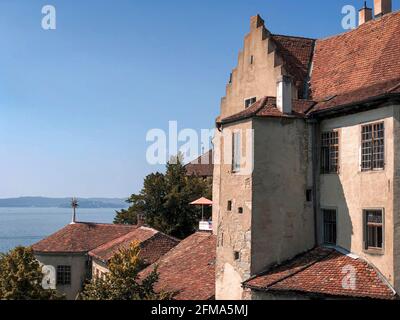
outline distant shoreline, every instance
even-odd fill
[[[57,198],[35,197],[19,197],[21,198],[16,198],[0,199],[0,208],[70,208],[70,198]],[[86,209],[121,209],[126,208],[129,206],[126,201],[126,199],[118,198],[78,198],[79,208]]]

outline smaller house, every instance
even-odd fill
[[[75,222],[68,225],[62,229],[37,243],[32,246],[35,256],[41,264],[53,266],[56,270],[56,287],[59,292],[65,294],[68,299],[72,300],[76,298],[78,294],[82,290],[84,282],[92,276],[92,265],[93,263],[94,274],[100,275],[108,271],[106,267],[108,261],[117,250],[130,243],[137,240],[142,248],[142,256],[147,264],[153,263],[174,246],[178,244],[178,240],[172,238],[160,233],[155,230],[144,227],[139,227],[135,225],[123,225]]]
[[[177,245],[180,243],[177,239],[162,233],[154,229],[142,226],[136,229],[131,232],[105,244],[89,252],[92,262],[92,277],[104,277],[105,274],[109,272],[108,267],[108,263],[110,260],[118,251],[129,247],[131,243],[137,241],[139,244],[141,250],[139,256],[145,267],[157,261],[161,257]]]
[[[155,287],[156,291],[163,291],[176,293],[174,300],[211,300],[215,299],[215,270],[216,248],[216,236],[208,232],[197,232],[179,243],[176,247],[171,250],[162,257],[156,263],[149,266],[139,274],[143,278],[152,272],[157,265],[159,275],[159,280]]]

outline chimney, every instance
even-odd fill
[[[287,76],[281,76],[278,78],[277,85],[277,94],[276,101],[277,107],[282,113],[287,114],[291,114],[292,112],[292,81],[291,77]]]
[[[252,31],[262,26],[264,26],[264,20],[259,16],[261,15],[251,16],[250,26],[250,30]]]
[[[388,13],[392,12],[392,0],[374,0],[374,12],[375,18],[379,18]]]
[[[359,10],[359,26],[360,26],[365,23],[373,19],[372,10],[372,8],[368,8],[367,6],[367,2],[365,0],[364,5],[364,7],[363,8]]]

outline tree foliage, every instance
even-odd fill
[[[109,271],[104,278],[95,278],[89,283],[85,287],[80,296],[81,300],[167,300],[172,298],[173,294],[164,292],[156,293],[154,287],[158,280],[158,274],[156,269],[145,278],[139,281],[138,274],[143,269],[143,264],[139,257],[140,251],[139,242],[133,242],[128,248],[120,250],[109,262]]]
[[[43,289],[42,285],[43,275],[41,266],[34,256],[32,248],[18,247],[8,253],[0,255],[0,300],[48,300],[63,299],[64,297],[53,290],[49,290]]]
[[[189,205],[191,202],[201,197],[211,198],[212,188],[212,184],[211,179],[206,179],[195,177],[190,177],[186,175],[186,170],[182,162],[182,157],[178,156],[167,164],[165,174],[157,173],[150,174],[145,178],[143,187],[139,194],[134,194],[127,200],[131,205],[129,209],[118,212],[114,222],[121,224],[136,224],[138,220],[138,215],[143,215],[147,225],[172,236],[183,239],[195,232],[201,217],[201,208]],[[205,212],[210,215],[208,207]]]

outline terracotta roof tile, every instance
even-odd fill
[[[35,244],[32,247],[35,252],[48,253],[85,253],[105,243],[120,237],[136,229],[136,226],[132,226],[109,224],[85,223],[77,223],[68,225],[59,231]]]
[[[140,276],[144,277],[154,270],[154,268],[157,264],[160,278],[155,290],[161,291],[176,292],[175,300],[209,300],[215,298],[215,270],[216,248],[216,237],[209,233],[198,232],[187,238],[170,251],[158,261],[141,272]]]
[[[245,282],[244,286],[253,290],[270,291],[292,292],[308,294],[316,294],[341,297],[384,299],[395,299],[397,296],[386,280],[370,265],[365,261],[359,258],[354,258],[329,248],[317,248],[309,252],[299,256],[279,266],[273,268],[268,271]],[[352,267],[356,272],[356,277],[355,288],[344,288],[343,283],[345,267]]]
[[[273,118],[277,117],[282,118],[286,118],[305,117],[305,113],[316,103],[309,100],[293,100],[293,113],[289,115],[283,113],[277,109],[276,104],[276,97],[264,97],[258,101],[248,108],[234,115],[228,117],[221,120],[221,123],[228,123],[243,120],[254,117],[269,117]]]
[[[313,62],[313,67],[311,81],[312,99],[320,101],[331,95],[341,95],[345,93],[354,92],[362,88],[370,87],[380,83],[399,78],[400,72],[400,61],[398,53],[400,46],[400,11],[385,15],[381,18],[366,23],[353,30],[340,35],[321,40],[317,40]]]
[[[270,35],[276,46],[277,51],[283,59],[285,68],[288,73],[293,76],[295,82],[300,81],[301,83],[299,87],[300,91],[300,96],[303,96],[304,83],[308,76],[308,72],[311,61],[313,55],[315,40],[313,39],[298,37],[279,35]]]
[[[331,109],[343,107],[349,105],[360,104],[365,101],[370,100],[374,98],[379,98],[400,93],[400,76],[399,78],[386,81],[375,84],[371,86],[360,88],[353,91],[347,92],[339,95],[335,95],[330,97],[324,101],[319,102],[311,109],[310,114],[314,115],[319,112],[323,112]]]
[[[176,239],[157,231],[157,230],[145,227],[139,227],[129,233],[102,245],[89,252],[89,255],[106,263],[121,249],[129,247],[132,242],[137,241],[140,243],[141,252],[140,253],[140,258],[147,264],[152,264],[174,247],[180,242]]]

